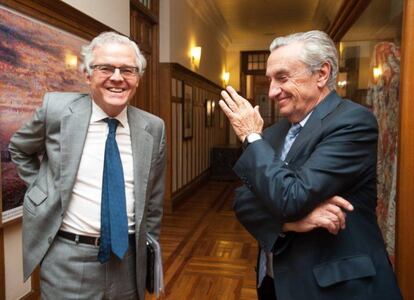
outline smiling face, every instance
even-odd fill
[[[296,42],[289,45],[279,47],[271,52],[267,64],[266,76],[268,77],[270,82],[269,93],[269,98],[277,102],[279,107],[279,113],[293,123],[297,123],[304,119],[309,112],[330,92],[326,84],[330,69],[329,64],[323,64],[320,70],[313,73],[309,70],[308,66],[299,60],[300,54],[303,49],[303,43]]]
[[[108,116],[113,117],[117,116],[128,104],[129,100],[133,97],[139,84],[139,76],[125,78],[121,76],[119,69],[116,69],[112,75],[105,75],[97,70],[92,70],[91,75],[87,74],[86,75],[87,82],[90,87],[92,97],[95,102]],[[136,66],[136,58],[135,53],[132,47],[126,44],[110,43],[96,47],[93,51],[93,60],[92,65],[110,65],[116,67]]]

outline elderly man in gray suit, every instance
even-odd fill
[[[146,236],[147,232],[158,240],[162,213],[165,161],[165,130],[163,121],[155,116],[127,104],[134,95],[146,65],[146,60],[135,43],[128,38],[113,32],[105,32],[93,39],[91,43],[82,49],[84,71],[90,90],[90,94],[70,93],[46,93],[41,107],[36,110],[32,119],[13,136],[9,147],[13,162],[17,165],[19,176],[29,185],[23,204],[23,238],[24,278],[28,278],[36,266],[40,264],[41,276],[41,295],[43,299],[145,299],[146,261]]]

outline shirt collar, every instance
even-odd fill
[[[301,121],[299,123],[301,126],[303,128],[311,115],[313,111],[312,109],[312,111],[308,113],[306,117]]]
[[[92,113],[90,121],[90,123],[95,123],[101,121],[106,118],[108,118],[108,115],[94,102],[96,101],[92,101]],[[122,126],[122,127],[126,127],[128,123],[127,112],[127,106],[114,118],[119,121]]]

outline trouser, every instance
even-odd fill
[[[122,261],[112,255],[108,262],[101,264],[97,259],[99,247],[92,245],[79,243],[57,236],[50,248],[41,264],[40,271],[41,299],[108,299],[138,299],[136,283],[135,246],[130,246]]]

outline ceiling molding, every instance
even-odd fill
[[[187,0],[188,4],[198,17],[204,21],[204,23],[211,27],[213,32],[217,33],[217,39],[221,46],[226,49],[231,43],[231,39],[229,35],[228,25],[225,20],[217,6],[214,0],[206,0],[202,1],[196,0]]]
[[[331,24],[326,31],[331,38],[334,42],[338,42],[342,39],[345,34],[358,19],[367,7],[372,0],[350,0],[348,1],[344,1],[334,20]]]

